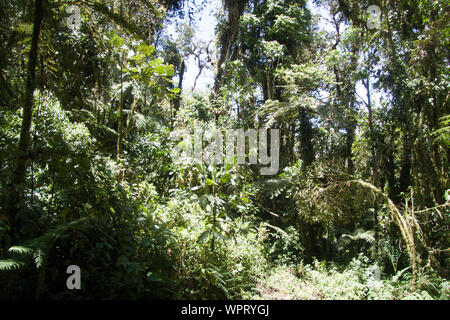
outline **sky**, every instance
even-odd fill
[[[215,13],[221,8],[221,0],[208,0],[206,6],[202,5],[203,0],[195,0],[195,2],[199,8],[203,7],[199,15],[195,17],[196,32],[194,37],[207,43],[208,42],[215,39],[215,26],[217,25],[217,21]],[[183,83],[183,92],[187,94],[191,92],[196,77],[199,71],[199,69],[193,57],[191,57],[187,60],[185,60],[186,68]],[[196,84],[196,90],[203,91],[207,91],[209,87],[213,87],[215,71],[213,70],[204,69]],[[177,37],[177,33],[175,24],[173,20],[173,24],[168,26],[168,33],[172,35],[173,39]],[[182,20],[177,19],[179,23]],[[188,21],[186,17],[184,21]]]
[[[203,7],[200,13],[195,16],[194,24],[196,28],[195,38],[207,42],[215,40],[215,27],[217,23],[216,14],[222,7],[222,0],[208,0],[206,4],[202,5],[203,0],[195,0],[196,5],[200,8]],[[183,84],[183,93],[188,94],[192,92],[195,78],[199,71],[199,69],[193,57],[191,57],[185,61],[186,67]],[[213,86],[215,73],[212,67],[211,69],[204,69],[202,73],[197,81],[195,91],[207,91]],[[329,21],[330,18],[326,9],[318,7],[309,0],[308,2],[308,6],[313,14],[320,14],[322,18],[319,23],[319,28],[328,31],[334,31],[334,27]],[[171,21],[167,29],[168,34],[174,39],[177,37],[177,30],[175,21]],[[362,97],[366,97],[366,90],[359,82],[356,89],[359,96],[358,100],[362,100]],[[375,100],[378,100],[381,96],[372,90]],[[181,20],[177,18],[178,22],[182,22]],[[188,21],[186,17],[184,21]]]

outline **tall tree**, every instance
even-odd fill
[[[29,56],[25,92],[22,113],[22,122],[18,147],[12,176],[8,191],[6,203],[6,209],[9,215],[10,220],[13,227],[20,225],[19,221],[18,210],[21,204],[26,178],[27,168],[27,164],[30,157],[31,136],[30,131],[32,123],[33,108],[34,100],[33,95],[36,82],[36,71],[39,40],[42,23],[44,16],[44,8],[43,4],[44,0],[35,0],[32,40]]]

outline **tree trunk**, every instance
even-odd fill
[[[224,3],[225,11],[228,13],[227,30],[223,31],[220,37],[220,42],[219,57],[217,65],[217,74],[215,79],[214,88],[214,93],[218,93],[218,91],[222,85],[222,80],[224,71],[223,64],[226,63],[232,56],[232,59],[236,57],[236,54],[232,51],[238,35],[239,27],[239,21],[242,15],[247,4],[248,0],[234,0],[232,1],[225,1]]]
[[[301,158],[303,162],[303,166],[308,167],[314,160],[315,156],[314,152],[313,137],[313,129],[311,123],[307,114],[305,111],[301,110],[299,113],[300,123],[300,148]]]
[[[178,87],[180,91],[175,99],[173,104],[174,106],[174,111],[172,115],[171,113],[171,129],[173,129],[174,118],[178,112],[181,105],[182,95],[183,83],[183,79],[185,71],[185,63],[183,59],[181,59],[179,76]],[[200,72],[194,82],[194,87],[195,89],[196,81],[197,79],[200,74]]]
[[[366,81],[365,85],[367,92],[367,98],[368,118],[370,134],[371,146],[371,166],[372,184],[377,187],[377,173],[376,162],[375,137],[373,123],[373,115],[371,102],[370,79],[370,73]],[[373,249],[374,255],[375,260],[378,260],[378,243],[379,239],[378,228],[378,208],[377,197],[376,193],[373,193],[374,199],[374,211],[373,215],[374,223],[374,245]]]
[[[124,121],[123,116],[124,118],[123,107],[124,101],[123,94],[124,96],[123,87],[123,74],[122,65],[121,68],[121,73],[120,71],[121,79],[120,78],[121,88],[120,98],[119,109],[118,129],[117,150],[117,154],[116,156],[117,162],[121,162],[120,161],[122,150],[122,146]]]
[[[23,191],[25,186],[27,163],[30,157],[29,153],[31,144],[31,136],[30,132],[32,123],[33,103],[33,95],[35,87],[35,71],[37,63],[37,59],[39,38],[43,17],[43,0],[35,0],[34,22],[31,47],[29,55],[28,68],[23,108],[23,112],[21,129],[19,141],[12,177],[8,189],[6,204],[6,208],[13,228],[17,225],[18,220],[17,211],[23,196]]]

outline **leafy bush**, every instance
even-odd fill
[[[177,294],[177,298],[190,299],[200,299],[238,298],[255,283],[259,274],[263,273],[267,265],[263,252],[263,247],[259,233],[251,226],[251,222],[242,219],[232,220],[226,217],[218,219],[220,229],[225,230],[225,236],[217,239],[214,253],[202,235],[208,228],[209,222],[207,214],[195,200],[197,196],[181,191],[176,191],[178,196],[168,201],[166,205],[160,205],[154,213],[155,217],[160,217],[175,234],[176,246],[180,250],[177,262],[177,278],[180,282],[178,286],[180,290]]]
[[[304,249],[301,241],[299,233],[295,227],[291,226],[287,227],[285,231],[280,228],[272,226],[266,223],[265,222],[264,226],[268,226],[275,232],[267,233],[267,238],[265,251],[267,255],[269,260],[276,264],[296,264],[300,263],[303,258]]]
[[[407,300],[448,299],[448,282],[436,279],[435,284],[439,284],[436,291],[432,296],[428,290],[414,290],[408,281],[400,281],[395,277],[378,280],[373,274],[373,265],[370,265],[367,257],[360,255],[351,262],[348,266],[343,269],[332,264],[316,261],[310,265],[299,264],[297,267],[285,265],[281,265],[271,270],[267,278],[262,278],[257,286],[258,294],[248,293],[245,298],[254,299],[302,299],[314,300],[318,299],[335,300],[384,300],[403,299]]]

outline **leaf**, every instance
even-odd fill
[[[125,42],[125,40],[117,35],[114,35],[112,39],[111,40],[112,45],[117,48],[119,48],[123,46]]]
[[[370,230],[367,231],[361,228],[357,228],[353,233],[354,234],[344,234],[340,237],[343,238],[348,238],[354,241],[357,240],[364,240],[371,243],[375,241],[374,235],[374,231]]]
[[[0,260],[0,271],[11,270],[15,269],[19,269],[24,263],[8,259],[9,260]]]
[[[163,280],[162,279],[159,275],[152,272],[148,272],[147,274],[147,278],[151,281],[155,282],[159,282]]]
[[[40,268],[42,266],[44,262],[45,256],[44,252],[40,249],[37,249],[35,253],[33,254],[33,258],[35,262],[37,268]]]
[[[231,173],[227,173],[223,175],[221,179],[222,184],[223,183],[227,183],[231,180],[232,176]]]
[[[211,230],[207,230],[205,231],[198,237],[197,242],[198,243],[202,242],[211,234]]]
[[[166,68],[166,74],[168,77],[172,77],[174,75],[175,71],[173,66],[171,65],[167,65]]]
[[[407,267],[397,272],[397,274],[392,278],[394,282],[397,282],[403,274],[403,273],[413,267],[410,266],[408,267]]]
[[[136,54],[138,55],[135,55],[129,58],[130,61],[140,61],[145,57],[141,54]]]
[[[141,44],[137,49],[139,52],[146,56],[150,56],[155,50],[154,46],[152,45],[149,46],[144,44]]]
[[[203,195],[199,200],[201,208],[204,210],[205,210],[208,203],[208,199],[206,195]]]
[[[223,235],[217,232],[214,232],[213,235],[214,237],[225,241],[226,239]]]
[[[286,237],[290,237],[289,236],[285,231],[278,227],[272,225],[268,223],[265,222],[260,225],[265,226],[266,226],[271,228],[278,232],[282,235]]]
[[[155,71],[160,75],[162,75],[166,74],[166,68],[164,66],[160,65],[155,67]]]
[[[211,205],[213,205],[217,203],[217,200],[216,202],[217,198],[215,196],[211,195],[206,195],[206,197]]]
[[[8,251],[20,254],[29,254],[33,253],[34,250],[33,249],[21,246],[14,246],[8,249],[10,250]]]

